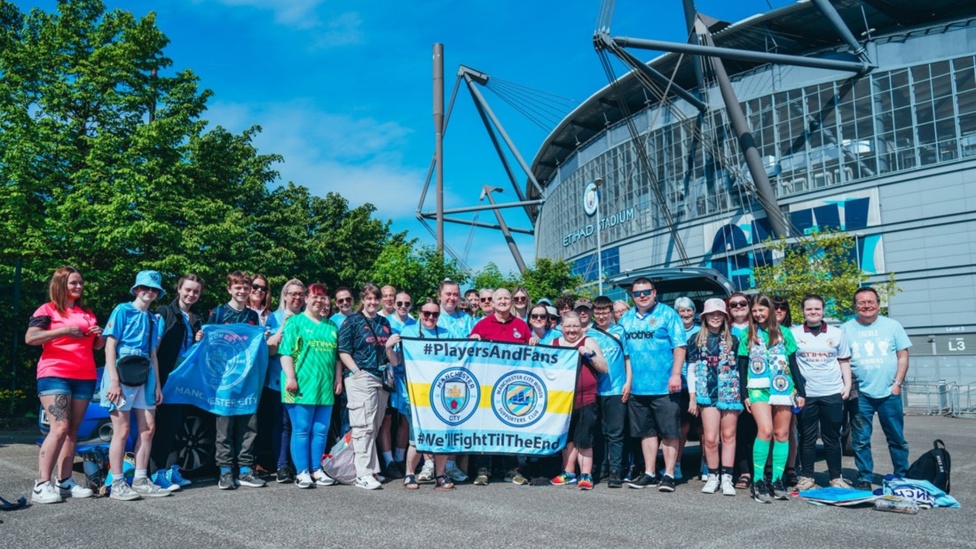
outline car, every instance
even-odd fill
[[[215,453],[215,420],[213,415],[193,406],[184,406],[184,418],[182,426],[178,431],[174,454],[170,456],[180,468],[185,476],[205,476],[213,473]],[[80,455],[95,446],[108,446],[114,433],[108,410],[100,405],[100,397],[96,389],[79,428],[76,453]],[[137,422],[133,416],[131,423],[133,427],[126,442],[126,452],[133,451],[137,435]],[[38,424],[41,432],[46,435],[50,427],[49,417],[42,407],[38,416]],[[97,388],[100,384],[104,369],[99,367]]]
[[[651,280],[656,290],[656,301],[672,305],[677,298],[683,296],[691,298],[700,312],[706,299],[714,298],[727,299],[735,290],[733,283],[716,269],[697,267],[679,267],[677,268],[662,268],[627,271],[608,277],[606,282],[629,291],[635,280],[642,277]]]

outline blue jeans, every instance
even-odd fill
[[[321,460],[327,445],[327,438],[331,419],[332,405],[316,405],[284,404],[290,418],[292,427],[290,446],[292,460],[298,473],[321,469]]]
[[[907,473],[909,465],[909,446],[904,437],[904,413],[901,395],[892,395],[882,398],[872,398],[862,393],[858,400],[858,412],[852,420],[852,444],[855,455],[855,463],[858,470],[858,481],[872,482],[874,469],[871,447],[874,413],[877,415],[886,438],[895,476],[904,477]]]

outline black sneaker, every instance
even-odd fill
[[[753,484],[751,489],[753,498],[756,501],[760,503],[772,503],[773,498],[770,492],[768,481],[764,479],[757,479]]]
[[[787,469],[784,476],[784,483],[786,487],[792,488],[798,486],[799,479],[796,473],[795,469]]]
[[[658,484],[657,480],[652,476],[646,473],[642,473],[637,479],[628,483],[629,487],[637,489],[641,489],[646,488],[650,486],[654,486]]]
[[[392,461],[382,468],[381,474],[388,479],[402,479],[404,475],[399,469],[395,462]]]
[[[221,472],[218,483],[218,488],[221,490],[232,490],[236,489],[236,485],[234,479],[232,471],[228,470],[229,471]]]
[[[657,489],[661,492],[675,492],[675,479],[670,475],[664,475],[661,479]]]
[[[263,487],[267,484],[264,480],[259,478],[254,475],[253,470],[241,471],[237,479],[241,486],[253,488]]]
[[[871,483],[867,481],[857,481],[855,488],[859,490],[873,491],[873,487]]]
[[[276,483],[288,483],[294,481],[294,473],[291,467],[287,465],[279,467],[276,473]]]
[[[772,493],[774,498],[780,500],[788,500],[788,492],[784,483],[783,478],[777,480],[772,483]]]
[[[607,484],[607,488],[621,488],[622,484],[621,480],[620,475],[617,471],[611,471],[608,477]]]

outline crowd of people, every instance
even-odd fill
[[[193,309],[204,290],[204,281],[191,273],[178,279],[174,301],[149,310],[166,292],[158,271],[139,272],[131,289],[133,300],[116,306],[103,329],[84,301],[84,279],[76,269],[62,266],[49,281],[50,300],[34,312],[24,339],[43,348],[37,368],[38,397],[52,425],[40,448],[33,502],[50,503],[93,496],[92,490],[72,478],[79,425],[94,393],[112,418],[113,434],[109,450],[112,478],[110,498],[121,500],[168,496],[189,483],[171,461],[184,407],[164,402],[162,389],[181,358],[202,336],[203,324],[263,326],[270,355],[262,400],[273,416],[269,434],[277,467],[273,480],[306,489],[336,483],[321,466],[328,443],[348,431],[355,455],[356,487],[375,491],[387,480],[401,480],[407,490],[432,481],[437,490],[450,490],[467,481],[482,487],[494,479],[524,485],[538,480],[590,490],[603,480],[608,488],[655,488],[672,493],[680,480],[701,475],[703,493],[735,496],[739,489],[761,504],[787,498],[788,490],[815,488],[816,443],[823,440],[829,486],[870,489],[876,480],[871,451],[871,429],[876,414],[886,436],[895,476],[904,476],[909,464],[900,391],[908,371],[909,340],[899,322],[881,315],[879,294],[868,286],[854,294],[856,316],[839,326],[824,322],[825,297],[807,294],[802,300],[802,322],[795,324],[785,298],[739,293],[698,304],[684,296],[671,305],[659,302],[653,281],[639,277],[630,288],[631,303],[600,296],[592,300],[565,295],[533,302],[526,288],[471,289],[462,298],[460,284],[445,279],[434,298],[423,299],[414,317],[414,297],[391,286],[364,285],[354,300],[353,291],[292,279],[283,284],[275,311],[267,277],[235,271],[225,280],[229,300],[202,316]],[[573,348],[579,352],[576,394],[565,447],[559,455],[540,458],[510,455],[431,455],[418,452],[412,432],[400,337],[469,339]],[[216,460],[221,491],[265,486],[254,457],[259,422],[256,414],[216,416]],[[841,473],[841,430],[848,407],[853,407],[853,446],[858,477],[847,481]],[[699,432],[702,450],[701,470],[681,473],[684,445],[691,432]],[[137,421],[133,476],[129,484],[122,469],[132,416]],[[105,348],[105,365],[99,389],[93,350]]]

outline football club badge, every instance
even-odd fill
[[[505,424],[516,427],[524,427],[534,424],[543,416],[546,408],[548,394],[544,383],[535,374],[525,371],[515,371],[502,376],[496,383],[492,391],[492,408],[497,418]]]
[[[773,388],[778,392],[784,392],[789,386],[789,381],[785,375],[780,374],[773,377],[772,384]]]
[[[468,420],[477,409],[481,393],[480,384],[469,370],[462,368],[450,368],[441,372],[434,378],[429,395],[432,411],[440,420],[449,425],[458,425]]]

